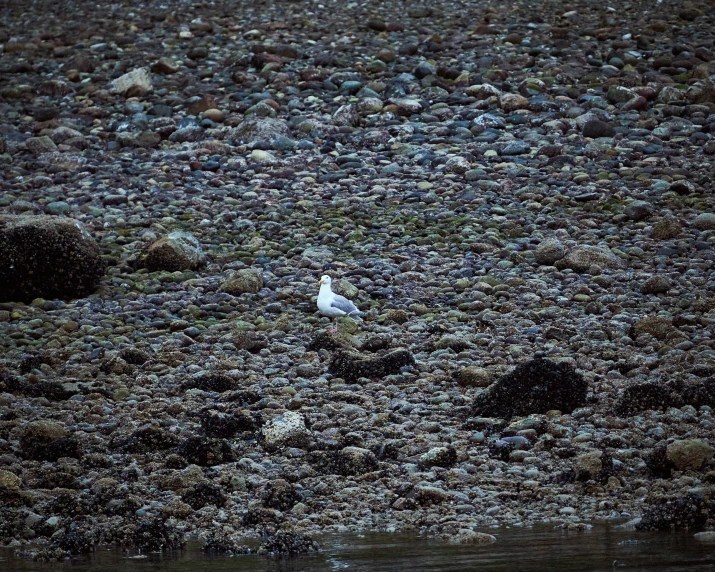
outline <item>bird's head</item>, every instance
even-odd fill
[[[331,279],[329,276],[325,275],[323,275],[320,280],[319,283],[320,285],[327,284],[329,287],[331,283]]]

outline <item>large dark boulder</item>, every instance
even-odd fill
[[[296,533],[284,531],[279,531],[274,535],[265,537],[256,554],[275,558],[280,557],[291,557],[302,554],[307,554],[319,551],[319,545],[310,537],[301,533]]]
[[[139,522],[131,536],[131,541],[134,548],[140,552],[152,552],[174,550],[182,548],[185,543],[183,539],[183,534],[172,525],[163,521],[163,519],[156,518],[154,519],[149,519]]]
[[[558,410],[568,413],[586,404],[587,382],[571,365],[564,363],[556,363],[540,357],[518,365],[512,372],[503,376],[487,389],[476,397],[473,408],[475,414],[483,416],[511,418],[512,416],[545,413],[550,410]]]
[[[106,264],[101,257],[99,248],[82,224],[72,219],[45,215],[0,215],[0,302],[29,302],[35,298],[68,299],[84,297],[94,292],[105,272]]]
[[[671,407],[681,407],[685,405],[691,405],[697,408],[703,406],[715,407],[715,377],[684,384],[678,382],[662,383],[655,381],[651,381],[633,384],[624,389],[619,396],[615,406],[615,414],[625,417],[632,416],[645,411],[654,410],[665,410]]]
[[[130,453],[144,454],[152,452],[163,451],[176,447],[178,443],[178,438],[174,435],[156,425],[150,424],[139,428],[130,434],[122,437],[118,437],[113,444],[118,450]]]
[[[654,530],[665,531],[687,529],[693,533],[703,529],[713,514],[715,507],[711,500],[700,495],[691,493],[683,497],[677,498],[661,498],[647,504],[642,519],[635,527],[639,530]]]
[[[618,399],[615,406],[615,413],[620,416],[625,417],[636,415],[644,411],[653,410],[663,410],[669,407],[681,407],[683,404],[682,395],[670,384],[662,384],[655,382],[645,382],[632,385],[623,390]]]

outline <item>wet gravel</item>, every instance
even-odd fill
[[[408,5],[393,1],[325,2],[156,2],[11,2],[0,17],[0,498],[0,542],[46,544],[45,557],[84,552],[97,543],[117,541],[135,550],[169,549],[196,535],[228,553],[241,553],[241,536],[262,536],[265,555],[315,550],[310,533],[352,530],[421,530],[447,538],[469,538],[474,526],[555,522],[575,527],[594,519],[639,518],[644,528],[712,528],[715,291],[715,86],[715,10],[710,2],[625,2],[613,7],[591,2],[447,2]],[[324,274],[367,315],[363,323],[341,322],[336,332],[316,310],[317,280]]]

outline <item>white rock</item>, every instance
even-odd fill
[[[138,68],[119,77],[111,82],[111,90],[115,93],[124,93],[129,89],[136,86],[146,89],[148,91],[152,90],[152,83],[151,76],[148,69],[143,67],[144,68]]]
[[[502,91],[490,84],[478,84],[467,87],[465,91],[466,95],[471,97],[475,97],[481,100],[486,99],[493,96],[499,97],[502,95]]]
[[[306,445],[310,437],[310,433],[306,426],[302,415],[293,411],[288,411],[274,418],[263,426],[261,433],[264,447],[269,450],[274,450],[283,446],[287,446],[298,447]]]
[[[458,533],[448,538],[448,542],[452,544],[490,544],[496,542],[497,538],[494,536],[486,533],[474,531],[470,529],[460,529]]]
[[[705,531],[694,534],[694,539],[695,539],[701,542],[708,543],[715,543],[715,531]]]
[[[255,149],[251,153],[251,159],[257,163],[264,164],[272,164],[277,162],[277,160],[269,151]]]

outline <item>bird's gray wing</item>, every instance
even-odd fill
[[[360,313],[356,306],[351,301],[344,297],[339,295],[335,295],[331,303],[331,307],[337,308],[339,310],[344,312],[348,315],[353,314],[358,314]]]

